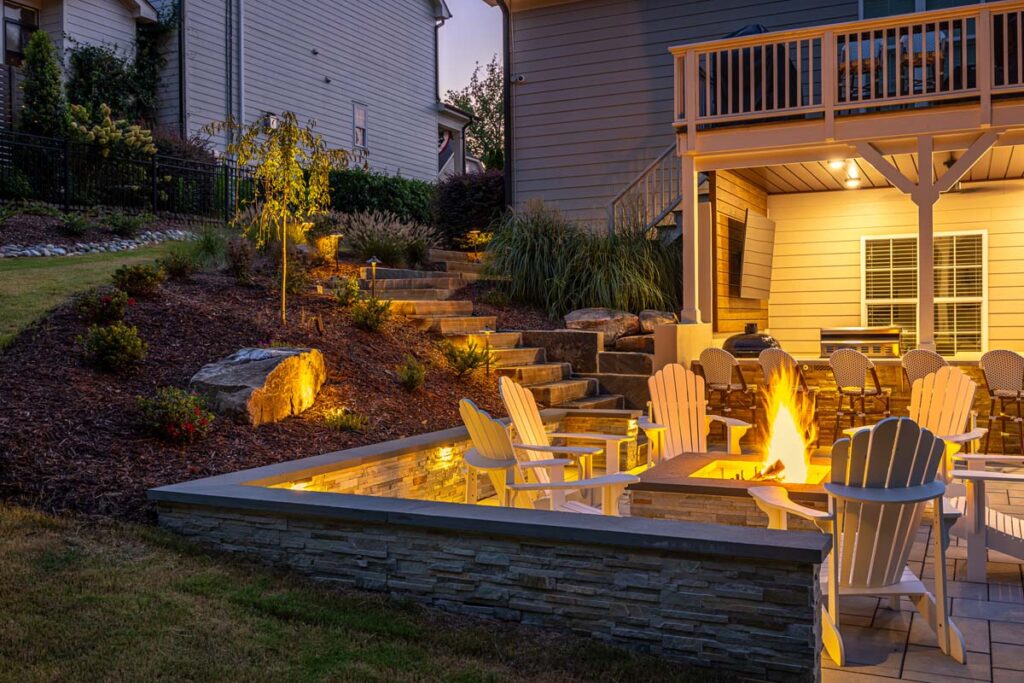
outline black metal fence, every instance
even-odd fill
[[[251,171],[228,162],[214,163],[163,156],[129,157],[103,152],[99,146],[62,139],[35,136],[8,130],[0,130],[0,201],[39,201],[58,205],[65,210],[84,209],[100,206],[138,212],[148,212],[189,220],[228,221],[237,208],[255,196]]]

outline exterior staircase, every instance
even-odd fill
[[[622,395],[601,393],[598,379],[574,375],[570,363],[548,362],[546,348],[524,346],[522,332],[496,331],[496,316],[475,315],[473,302],[466,300],[451,300],[451,295],[469,281],[477,280],[482,274],[482,265],[463,252],[435,251],[430,254],[445,269],[441,271],[421,271],[377,267],[375,286],[371,281],[370,268],[360,269],[360,288],[368,293],[374,286],[377,297],[391,301],[393,312],[406,316],[419,329],[463,346],[474,344],[479,348],[491,347],[492,355],[492,370],[500,376],[507,376],[528,388],[539,403],[546,407],[585,409],[622,408]]]

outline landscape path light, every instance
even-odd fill
[[[382,262],[375,256],[372,256],[367,262],[371,267],[371,297],[376,299],[376,295],[375,291],[376,285],[376,273],[377,265]]]

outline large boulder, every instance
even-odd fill
[[[644,310],[640,312],[639,317],[641,332],[645,334],[653,334],[655,327],[659,325],[668,324],[673,324],[678,322],[676,315],[670,312],[654,310]]]
[[[653,354],[655,346],[653,335],[636,335],[619,338],[615,344],[615,350],[621,352],[632,352]]]
[[[578,330],[597,331],[603,332],[605,346],[612,346],[619,337],[636,334],[640,331],[640,323],[637,315],[623,311],[606,308],[587,308],[570,312],[565,317],[565,324],[568,329]]]
[[[209,395],[211,408],[217,413],[241,419],[255,425],[277,422],[293,415],[298,415],[312,405],[326,377],[326,367],[320,350],[308,348],[244,348],[225,358],[202,367],[190,380],[190,389]]]

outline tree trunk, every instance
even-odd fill
[[[281,301],[281,319],[282,325],[286,325],[286,299],[287,277],[287,220],[283,220],[281,236],[282,240],[282,278]]]

